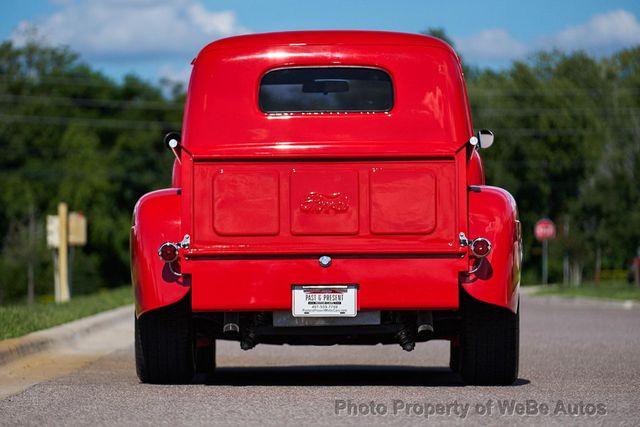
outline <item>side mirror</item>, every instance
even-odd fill
[[[181,141],[181,134],[177,132],[170,132],[165,135],[164,140],[165,144],[168,148],[173,149],[177,148]]]
[[[481,129],[483,130],[479,130],[477,134],[477,138],[479,142],[479,147],[483,149],[489,148],[493,143],[494,141],[494,135],[491,131],[486,129]]]
[[[180,150],[181,134],[177,132],[170,132],[165,135],[164,140],[165,145],[173,152],[175,156],[179,163],[181,163],[179,152]]]

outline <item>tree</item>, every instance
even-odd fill
[[[163,87],[149,84],[134,76],[126,76],[121,83],[114,82],[79,61],[77,55],[66,49],[46,47],[31,43],[19,48],[6,41],[0,45],[0,143],[4,149],[0,160],[0,208],[0,267],[7,273],[0,277],[0,302],[17,298],[25,294],[29,272],[34,271],[38,294],[50,293],[52,289],[51,258],[44,245],[44,221],[47,213],[53,214],[58,201],[67,201],[72,209],[82,211],[87,215],[89,223],[89,246],[76,252],[76,292],[90,292],[100,286],[116,286],[128,282],[128,233],[133,205],[141,195],[152,189],[166,186],[169,180],[172,157],[162,146],[161,139],[166,131],[179,129],[182,110],[183,94],[163,95]],[[33,251],[24,246],[30,234],[37,234],[36,247]],[[32,216],[37,219],[37,232],[29,232]]]

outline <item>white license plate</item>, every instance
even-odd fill
[[[357,313],[357,285],[294,285],[292,291],[292,313],[294,317],[355,317]]]

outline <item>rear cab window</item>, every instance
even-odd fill
[[[284,113],[345,112],[386,112],[391,110],[394,101],[392,80],[388,73],[380,69],[360,67],[306,67],[302,68],[284,68],[270,71],[265,74],[260,82],[259,99],[259,106],[262,112],[273,114]]]

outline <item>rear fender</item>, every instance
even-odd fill
[[[131,255],[131,271],[136,303],[136,316],[140,316],[144,312],[166,306],[176,302],[183,298],[189,290],[189,283],[172,273],[168,266],[158,257],[158,249],[163,242],[179,242],[183,239],[180,233],[180,189],[163,189],[146,194],[139,200],[134,209],[130,243]]]
[[[469,193],[469,238],[486,237],[492,244],[492,250],[476,273],[463,276],[462,286],[469,295],[478,300],[517,312],[522,254],[521,231],[515,199],[506,191],[499,188],[487,186],[474,186]]]
[[[485,185],[485,176],[483,163],[478,151],[474,149],[472,152],[468,165],[467,172],[467,181],[468,185]]]
[[[180,188],[182,185],[182,166],[180,162],[176,159],[173,164],[172,171],[172,187],[176,188]]]

